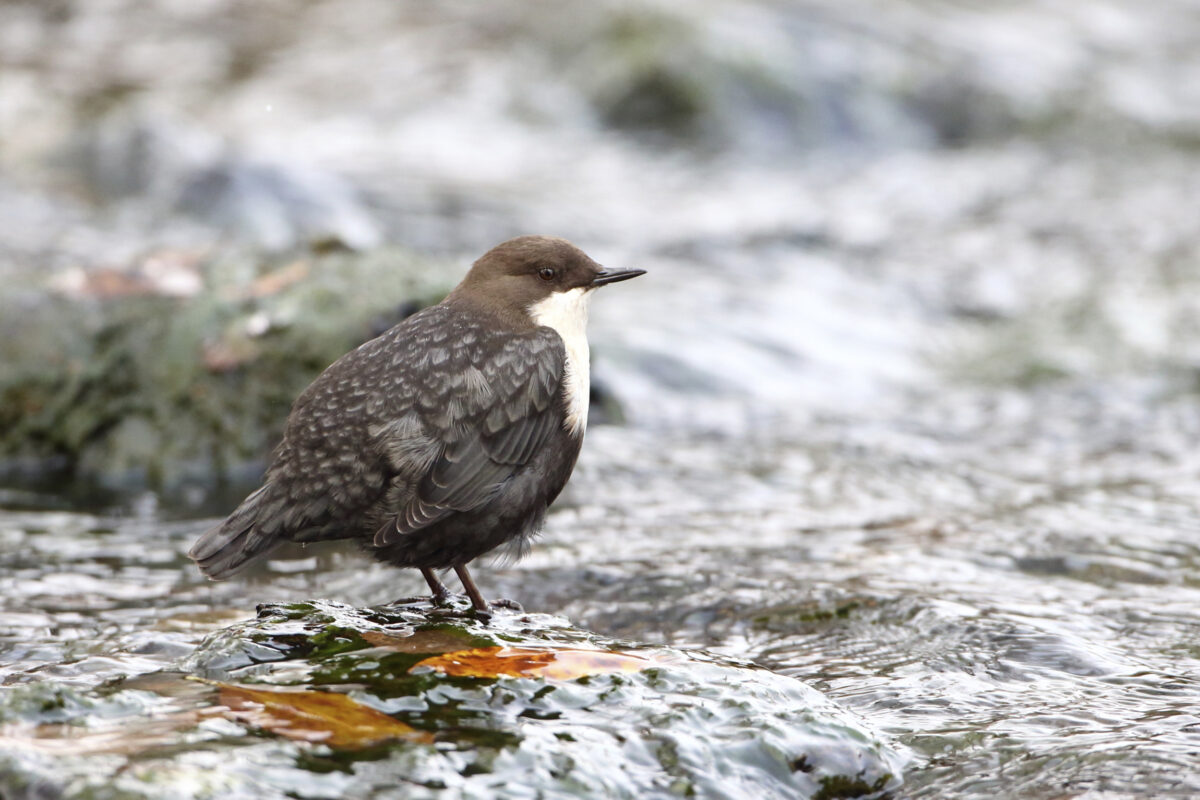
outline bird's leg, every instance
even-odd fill
[[[459,578],[468,596],[471,600],[477,615],[485,617],[490,617],[491,611],[487,602],[482,595],[468,572],[465,564],[454,565],[455,571]]]
[[[420,570],[422,575],[431,589],[434,602],[437,605],[445,605],[450,597],[450,593],[443,583],[439,579],[433,569],[421,567]]]

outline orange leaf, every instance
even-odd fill
[[[357,748],[396,738],[427,743],[433,741],[430,734],[419,731],[343,694],[312,691],[287,691],[256,689],[220,683],[220,703],[229,709],[228,716],[233,719],[296,740],[324,743],[337,748]]]
[[[250,297],[261,298],[276,294],[291,285],[305,279],[309,272],[309,265],[306,261],[298,260],[257,278],[250,286],[247,293]]]
[[[648,668],[653,662],[640,656],[596,650],[570,649],[542,649],[499,646],[458,651],[426,658],[411,668],[410,672],[420,667],[430,667],[451,676],[493,678],[502,676],[525,677],[539,677],[561,680],[570,680],[588,675],[615,672],[632,673]]]

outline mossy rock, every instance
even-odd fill
[[[450,608],[433,608],[423,600],[364,610],[322,600],[260,607],[258,618],[211,635],[174,673],[151,674],[116,682],[80,699],[29,689],[0,708],[5,720],[39,724],[48,713],[59,726],[44,726],[7,765],[8,775],[27,784],[46,778],[66,796],[155,796],[169,775],[174,797],[286,796],[521,797],[877,797],[899,786],[903,758],[857,720],[799,681],[736,660],[707,653],[610,640],[573,627],[560,617],[500,611],[488,624],[474,618],[466,602],[458,599]],[[55,752],[54,773],[44,770],[40,754]]]
[[[333,249],[285,261],[265,262],[230,256],[198,258],[186,263],[198,286],[186,296],[167,295],[137,272],[93,271],[68,293],[35,283],[6,295],[0,310],[0,472],[57,470],[68,478],[127,488],[141,486],[169,490],[189,482],[209,486],[236,477],[262,461],[277,441],[294,397],[329,363],[411,311],[438,300],[458,276],[396,249],[359,254]]]

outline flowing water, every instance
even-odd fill
[[[0,184],[6,270],[120,263],[149,247],[190,247],[224,233],[269,249],[327,233],[362,249],[392,240],[457,266],[507,234],[537,230],[568,235],[607,265],[645,267],[649,275],[599,294],[592,310],[593,377],[619,400],[624,424],[590,426],[578,470],[528,559],[475,571],[482,588],[611,639],[748,661],[813,688],[881,737],[904,773],[896,798],[1192,797],[1200,793],[1200,267],[1196,254],[1197,107],[1180,75],[1195,67],[1200,21],[1186,3],[1064,5],[1013,2],[988,11],[965,4],[702,3],[689,13],[645,3],[606,9],[620,24],[582,8],[540,15],[501,3],[487,25],[455,3],[434,12],[408,4],[311,4],[290,36],[248,11],[236,36],[210,11],[157,10],[126,51],[103,20],[125,6],[115,1],[56,17],[10,11],[4,34],[17,72],[2,112],[31,126],[13,133]],[[104,700],[103,688],[188,668],[259,604],[324,599],[368,607],[421,591],[421,579],[331,547],[286,552],[243,580],[205,584],[183,553],[206,524],[200,502],[165,505],[148,492],[89,507],[52,490],[6,489],[0,514],[0,722],[47,725],[131,714]],[[36,133],[55,129],[82,97],[117,106],[56,161],[80,184],[124,198],[95,208],[22,163],[46,164]],[[167,186],[223,168],[238,201],[163,204]],[[9,734],[4,748],[26,780],[48,769]],[[139,757],[128,740],[96,757],[116,776]],[[153,156],[147,175],[102,173],[132,150]],[[279,784],[304,797],[346,788],[290,775]],[[90,55],[122,80],[89,86],[80,74]],[[326,206],[286,214],[288,192],[318,196]],[[271,770],[325,770],[270,753]],[[162,77],[145,77],[173,43],[178,58]],[[57,77],[52,104],[36,105],[36,82]],[[379,81],[361,81],[362,70],[379,59],[390,65]],[[78,42],[75,59],[33,46]],[[122,81],[149,88],[136,103],[118,91]],[[256,177],[289,175],[282,193]],[[117,777],[96,792],[120,797]]]

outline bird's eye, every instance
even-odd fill
[[[539,270],[538,274],[541,279],[545,281],[550,281],[555,279],[557,272],[552,268],[544,267]]]

